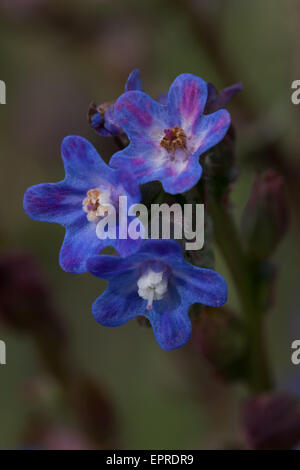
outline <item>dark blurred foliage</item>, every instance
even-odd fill
[[[114,411],[106,394],[98,384],[73,366],[72,353],[67,342],[67,325],[62,323],[62,317],[53,304],[53,300],[42,271],[35,260],[31,256],[22,254],[5,254],[0,257],[0,324],[5,326],[21,334],[28,334],[34,342],[45,369],[51,374],[53,382],[49,382],[50,386],[43,387],[43,382],[35,383],[28,397],[33,400],[42,401],[44,391],[49,392],[56,381],[64,398],[65,403],[73,412],[81,430],[83,442],[88,442],[89,448],[108,447],[113,446],[116,435]],[[72,431],[76,435],[76,430],[63,431],[58,429],[57,440],[52,442],[55,432],[50,425],[41,428],[40,420],[37,424],[34,419],[30,426],[30,435],[39,435],[39,440],[34,440],[30,443],[43,447],[47,445],[59,448],[67,445],[68,439],[72,441]],[[80,448],[80,442],[75,438],[73,446]]]
[[[238,317],[231,311],[226,308],[213,308],[206,307],[202,311],[197,319],[193,324],[193,334],[191,343],[196,352],[204,357],[211,365],[221,379],[228,380],[242,379],[245,373],[244,366],[244,361],[246,353],[246,344],[242,332],[242,326]]]
[[[0,258],[0,321],[11,328],[21,332],[30,332],[37,331],[41,334],[50,336],[52,340],[56,340],[57,348],[62,343],[66,341],[66,333],[65,328],[62,324],[62,319],[56,313],[52,298],[44,274],[41,270],[37,262],[32,256],[20,253],[5,253]]]
[[[298,110],[290,104],[290,82],[298,77],[299,3],[295,0],[271,2],[228,0],[86,0],[0,0],[1,55],[1,77],[7,84],[7,105],[0,107],[2,179],[0,282],[0,339],[6,340],[8,363],[1,368],[1,402],[0,447],[58,448],[292,448],[300,441],[298,404],[285,395],[277,395],[268,391],[273,387],[287,388],[290,379],[300,374],[290,361],[290,345],[299,333],[289,325],[294,324],[293,314],[298,315],[300,167],[298,162],[299,122]],[[194,331],[191,343],[177,352],[163,353],[156,345],[149,330],[134,321],[120,329],[104,329],[95,324],[90,312],[91,303],[105,287],[105,283],[86,276],[70,276],[61,271],[57,262],[62,230],[51,224],[40,224],[29,220],[23,212],[21,201],[26,187],[43,181],[58,181],[63,175],[59,152],[60,141],[68,134],[78,134],[91,139],[107,162],[121,142],[97,136],[89,127],[86,115],[89,102],[104,103],[114,99],[122,92],[129,73],[137,67],[141,70],[143,89],[154,97],[166,92],[175,75],[189,71],[210,82],[207,113],[226,105],[232,114],[232,126],[223,143],[201,159],[204,169],[202,182],[185,198],[206,202],[206,234],[204,251],[186,254],[189,261],[201,266],[214,267],[229,281],[229,302],[224,309],[192,308]],[[148,205],[160,192],[160,184],[154,189],[146,185],[141,189]],[[244,403],[250,392],[259,395]]]

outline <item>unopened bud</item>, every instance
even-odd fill
[[[254,182],[250,197],[243,214],[242,221],[242,233],[248,245],[249,253],[256,258],[261,260],[270,257],[285,234],[288,226],[288,213],[282,178],[277,173],[272,170],[268,170],[264,173],[257,176]]]
[[[207,113],[212,113],[220,109],[225,108],[238,92],[242,91],[243,87],[241,83],[238,83],[225,88],[219,92],[217,90],[211,83],[208,83],[208,96],[205,111]]]
[[[98,106],[93,102],[89,105],[87,118],[90,125],[98,134],[104,137],[119,136],[123,134],[122,130],[117,123],[114,117],[114,102],[104,103]]]
[[[294,448],[300,441],[300,409],[297,400],[285,394],[272,394],[259,396],[249,400],[246,404],[244,412],[244,421],[246,436],[251,448],[255,450],[289,450]]]

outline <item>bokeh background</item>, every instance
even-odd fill
[[[97,325],[91,314],[91,304],[106,285],[88,274],[79,276],[63,273],[58,264],[58,253],[63,237],[62,226],[34,222],[23,212],[22,199],[27,187],[40,182],[59,181],[64,175],[60,154],[60,143],[67,134],[78,134],[92,141],[103,157],[108,159],[117,148],[113,141],[100,137],[90,129],[86,116],[89,103],[93,100],[99,103],[115,99],[123,90],[128,74],[135,68],[140,68],[144,90],[154,97],[167,90],[174,78],[182,72],[190,72],[212,82],[219,89],[241,80],[245,90],[229,105],[237,135],[237,156],[240,175],[232,193],[234,215],[238,219],[249,196],[253,175],[248,160],[263,140],[279,143],[281,154],[298,161],[300,110],[291,103],[291,81],[300,78],[299,36],[300,9],[298,0],[84,0],[0,0],[0,78],[7,84],[7,104],[0,106],[1,181],[0,190],[1,235],[0,242],[2,255],[27,254],[35,259],[45,278],[55,318],[64,325],[68,350],[61,355],[68,358],[63,366],[91,377],[100,389],[95,393],[105,410],[93,427],[106,427],[110,430],[96,446],[130,449],[187,449],[243,447],[245,440],[240,414],[241,403],[246,393],[242,385],[224,383],[201,355],[192,355],[188,346],[173,352],[164,352],[157,345],[150,330],[133,321],[121,328],[109,329]],[[7,366],[0,366],[0,448],[44,447],[87,448],[85,427],[62,395],[64,387],[42,359],[38,343],[23,325],[17,328],[0,320],[0,338],[7,343]],[[276,254],[278,273],[275,304],[267,318],[267,347],[278,389],[300,394],[300,368],[291,364],[291,341],[300,338],[299,298],[299,228],[297,224],[297,205],[291,206],[291,225]],[[216,267],[229,282],[229,306],[238,308],[235,290],[224,262],[217,252]],[[7,304],[20,294],[19,286],[7,287],[5,269],[0,276]],[[90,396],[84,387],[74,407],[85,411]],[[40,313],[43,325],[47,323],[47,307],[43,306]],[[30,277],[31,261],[25,271]],[[41,326],[40,335],[46,334]]]

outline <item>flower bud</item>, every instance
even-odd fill
[[[273,171],[269,169],[264,173],[257,176],[254,182],[250,197],[243,214],[242,219],[242,233],[248,245],[250,255],[260,260],[270,257],[285,234],[288,226],[288,213],[282,178]]]
[[[300,441],[300,409],[297,400],[285,394],[271,394],[269,395],[263,395],[250,399],[246,404],[244,411],[244,422],[247,439],[252,449],[257,450],[289,450],[294,448]]]
[[[212,113],[220,109],[225,108],[238,92],[242,91],[243,87],[241,83],[238,83],[225,88],[218,93],[217,89],[210,83],[208,83],[208,96],[205,111],[207,113]]]

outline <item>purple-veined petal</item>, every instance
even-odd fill
[[[23,204],[25,212],[31,217],[36,220],[48,222],[53,222],[61,224],[65,226],[74,222],[82,213],[82,202],[84,195],[83,191],[78,191],[74,188],[70,187],[67,183],[63,182],[51,183],[39,184],[31,187],[26,191]]]
[[[138,140],[133,140],[125,149],[114,154],[110,161],[110,165],[119,169],[125,168],[138,180],[139,184],[143,184],[149,181],[160,180],[164,174],[165,154],[165,150],[160,145],[155,142]]]
[[[165,105],[167,105],[168,99],[168,94],[166,93],[162,93],[158,96],[157,100],[160,104]]]
[[[128,134],[129,138],[140,138],[152,141],[160,141],[164,133],[164,131],[168,122],[167,117],[167,107],[162,105],[155,101],[146,94],[140,91],[130,91],[120,96],[115,105],[115,115],[119,124],[124,130]]]
[[[128,165],[121,165],[115,172],[115,180],[119,189],[121,185],[122,191],[121,189],[122,195],[127,195],[127,206],[128,208],[132,205],[140,202],[142,198],[141,193],[138,182],[137,183],[136,178]]]
[[[90,142],[83,138],[78,136],[68,136],[63,140],[61,149],[66,175],[65,181],[79,190],[87,190],[97,187],[101,181],[112,181],[114,172],[112,170],[102,159],[96,150]]]
[[[196,122],[193,128],[193,135],[192,139],[195,152],[198,156],[202,154],[219,143],[225,136],[229,128],[231,120],[230,115],[227,111],[222,109],[211,114],[207,115],[202,115],[200,119]]]
[[[173,194],[183,193],[187,191],[196,185],[201,177],[202,173],[202,168],[199,162],[199,158],[198,154],[194,154],[189,157],[186,166],[183,170],[177,169],[176,163],[169,164],[165,167],[163,176],[161,179],[164,190],[168,193]]]
[[[127,80],[125,87],[125,92],[137,90],[140,91],[142,91],[142,84],[140,76],[140,72],[139,69],[134,69],[130,74]]]
[[[60,263],[62,268],[68,272],[77,272],[75,273],[86,272],[88,269],[86,263],[89,258],[100,253],[102,249],[109,246],[114,247],[121,257],[125,257],[134,254],[138,249],[143,241],[142,239],[134,240],[128,238],[123,240],[117,239],[119,238],[113,239],[108,238],[103,240],[98,238],[96,232],[96,228],[97,222],[88,222],[85,212],[74,224],[66,227],[66,234],[60,253]],[[116,234],[118,234],[118,227],[116,227]]]
[[[178,76],[174,81],[170,88],[168,96],[168,106],[170,127],[177,126],[181,127],[188,135],[194,124],[204,111],[207,99],[207,83],[200,78],[191,74],[186,73]]]
[[[96,223],[88,222],[85,212],[75,223],[70,226],[66,227],[66,233],[60,252],[59,260],[61,266],[65,271],[75,273],[82,273],[87,271],[86,263],[89,257],[98,254],[105,247],[113,243],[107,243],[107,240],[101,240],[96,237]]]

